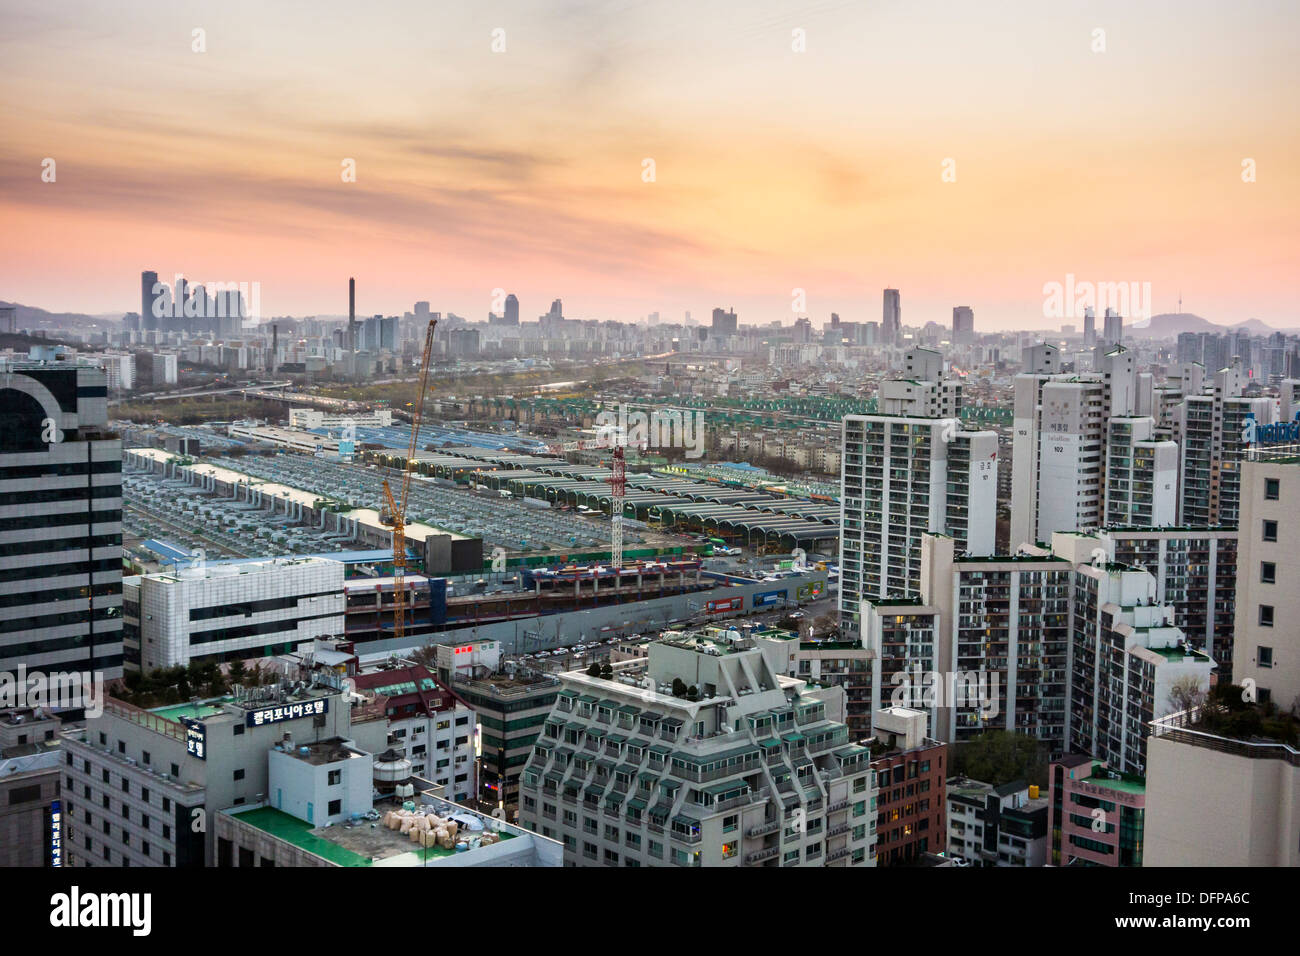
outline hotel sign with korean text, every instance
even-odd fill
[[[186,729],[186,753],[201,760],[206,760],[206,724],[190,718],[182,717],[181,720]]]
[[[251,728],[263,726],[287,720],[299,719],[304,717],[328,714],[328,699],[320,698],[312,701],[290,703],[249,711],[246,715],[246,725]]]
[[[62,841],[61,802],[56,800],[51,802],[50,809],[50,867],[63,867]]]

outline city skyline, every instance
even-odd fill
[[[1286,5],[1260,2],[1239,15],[1202,3],[1131,9],[1104,3],[1083,12],[970,9],[947,3],[865,10],[830,2],[795,11],[784,5],[575,4],[541,15],[511,4],[450,13],[401,4],[402,32],[330,2],[307,24],[294,12],[243,4],[102,10],[77,2],[52,13],[37,4],[15,4],[6,14],[5,56],[24,81],[0,93],[12,124],[0,157],[0,205],[7,222],[0,298],[54,311],[131,312],[141,268],[208,281],[261,283],[264,315],[342,314],[339,276],[357,276],[362,314],[399,314],[421,299],[476,321],[487,317],[497,288],[517,294],[524,322],[560,295],[572,316],[633,321],[656,311],[667,321],[726,302],[748,325],[840,314],[844,321],[879,321],[881,288],[902,289],[904,325],[948,324],[955,304],[974,308],[977,332],[1060,326],[1044,314],[1044,285],[1074,276],[1093,282],[1150,282],[1152,313],[1190,311],[1227,326],[1255,317],[1276,328],[1295,326],[1288,280],[1296,265],[1297,135],[1281,116],[1294,83]],[[356,182],[341,181],[343,160],[355,160]],[[54,159],[55,181],[42,181],[45,159]]]

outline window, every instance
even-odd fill
[[[1257,662],[1259,667],[1264,668],[1271,668],[1273,664],[1272,647],[1259,646],[1257,650]]]
[[[1270,605],[1260,605],[1259,610],[1259,625],[1262,627],[1272,627],[1274,622],[1274,607]]]
[[[179,778],[180,774],[179,765],[173,762],[170,766],[170,772],[173,777]]]
[[[146,765],[151,764],[151,754],[147,751],[142,751],[142,762]]]
[[[239,768],[241,769],[236,769],[233,773],[233,779],[237,781],[244,779],[245,773],[244,768]]]
[[[328,814],[332,816],[341,813],[341,799],[336,799],[328,802]]]
[[[328,776],[328,786],[334,786],[341,784],[341,769],[337,769],[329,771]]]
[[[1280,499],[1280,481],[1276,478],[1265,478],[1265,490],[1264,494],[1265,500],[1275,501]]]
[[[242,735],[245,731],[245,726],[241,723],[237,723],[233,725],[232,731],[234,736]]]
[[[1268,542],[1277,542],[1278,538],[1278,522],[1275,520],[1263,520],[1263,541]]]
[[[1274,562],[1261,562],[1261,583],[1266,583],[1271,584],[1276,583],[1276,566]]]

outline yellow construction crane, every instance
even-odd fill
[[[418,448],[419,433],[437,320],[433,319],[428,324],[421,365],[419,391],[414,406],[410,441],[403,471],[399,498],[395,501],[386,477],[382,483],[392,528],[394,579],[394,638],[404,638],[406,604],[405,573],[407,561],[405,529],[407,504],[414,459]]]

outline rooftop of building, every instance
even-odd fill
[[[367,867],[383,861],[388,865],[421,865],[426,862],[477,850],[468,844],[464,850],[448,849],[438,846],[421,847],[412,843],[409,836],[385,826],[382,817],[388,811],[419,806],[395,797],[374,803],[376,813],[343,823],[317,827],[280,810],[264,805],[246,809],[241,807],[224,811],[244,823],[337,865],[347,867]],[[442,817],[455,819],[460,828],[457,837],[479,835],[495,824],[503,841],[515,840],[521,833],[513,827],[462,806],[439,800],[430,806]]]
[[[1132,794],[1144,794],[1146,790],[1146,783],[1144,778],[1136,775],[1106,768],[1102,761],[1093,760],[1091,774],[1086,781],[1100,787]]]
[[[352,747],[342,737],[333,737],[323,740],[309,743],[293,744],[286,749],[278,745],[275,749],[293,758],[313,766],[321,766],[364,757],[369,755]]]

